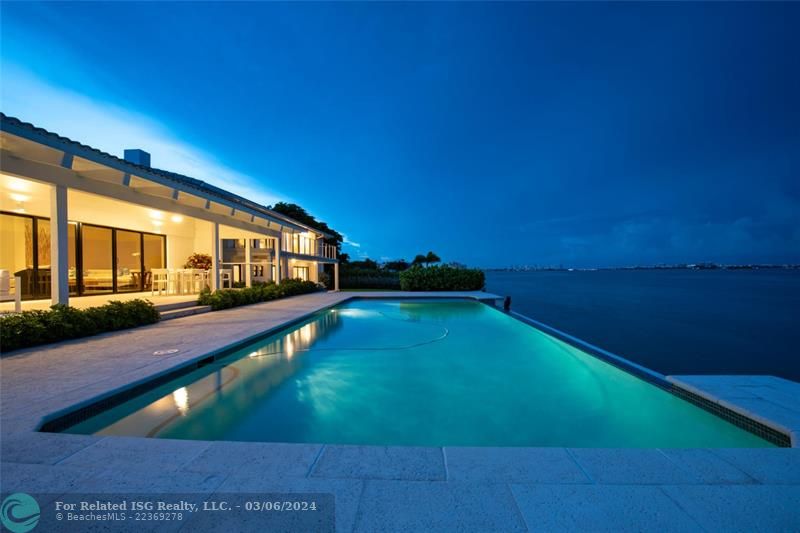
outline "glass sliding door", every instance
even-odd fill
[[[81,294],[86,295],[112,293],[114,288],[112,241],[112,229],[82,224],[81,231],[82,271],[82,281]]]
[[[149,290],[151,285],[149,272],[154,268],[164,268],[166,264],[166,236],[105,227],[70,221],[67,230],[67,257],[69,294],[75,296]],[[19,289],[23,300],[46,299],[51,297],[51,239],[49,219],[22,214],[2,212],[0,216],[0,300],[13,299],[15,288],[15,275],[21,278]]]
[[[134,292],[143,290],[142,269],[142,233],[120,230],[115,230],[116,236],[116,282],[117,292]]]
[[[31,299],[35,293],[36,282],[34,264],[33,241],[33,229],[34,221],[33,217],[8,214],[0,214],[0,298],[8,300],[15,291],[19,290],[23,299]],[[19,276],[21,280],[21,287],[15,287],[15,276]],[[6,278],[8,282],[6,287]]]
[[[77,246],[78,224],[75,222],[69,222],[67,231],[68,235],[68,276],[69,296],[78,296],[78,287]]]
[[[40,218],[35,221],[37,228],[37,237],[36,241],[37,255],[36,293],[35,298],[47,298],[51,296],[51,250],[50,227],[49,219],[42,219]]]
[[[143,290],[150,290],[152,283],[152,269],[157,268],[166,268],[166,236],[150,234],[143,234],[144,272],[144,283]]]

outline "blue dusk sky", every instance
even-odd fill
[[[585,267],[681,262],[800,262],[800,4],[695,3],[370,3],[326,4],[242,3],[6,3],[1,4],[2,111],[116,155],[128,147],[151,151],[154,166],[191,175],[265,203],[295,201],[348,237],[345,249],[352,257],[405,258],[432,249],[445,259],[484,267],[527,264]]]

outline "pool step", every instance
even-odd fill
[[[188,307],[184,307],[162,311],[160,309],[161,321],[166,320],[184,317],[208,312],[212,311],[211,306],[205,305],[193,305]],[[190,303],[195,304],[195,301]]]

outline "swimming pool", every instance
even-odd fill
[[[354,300],[320,312],[301,323],[245,347],[68,428],[69,433],[140,436],[186,439],[380,445],[468,446],[673,447],[760,447],[772,444],[668,392],[484,304],[465,300]]]

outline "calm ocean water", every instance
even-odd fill
[[[517,311],[645,366],[666,374],[769,374],[800,381],[800,270],[723,271],[657,270],[632,271],[552,272],[487,272],[487,290],[496,294],[512,296],[512,308]]]

